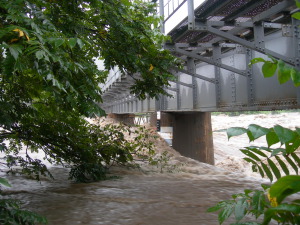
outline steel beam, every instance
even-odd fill
[[[190,87],[188,88],[193,88],[193,85],[191,84],[189,84],[179,81],[170,80],[169,82],[171,82],[182,85],[183,86]]]
[[[164,0],[159,0],[159,4],[160,16],[161,18],[164,18]],[[161,33],[163,33],[164,35],[165,31],[165,24],[164,19],[162,19],[160,22],[160,29]]]
[[[294,54],[295,60],[295,68],[300,71],[300,30],[299,25],[300,27],[300,21],[296,19],[292,18],[293,34],[293,45],[295,50]],[[297,88],[297,104],[300,105],[300,88]]]
[[[210,26],[205,26],[207,27],[198,27],[200,28],[216,35],[222,37],[226,39],[234,42],[251,49],[255,50],[264,54],[269,55],[275,58],[280,59],[288,63],[293,64],[294,64],[293,59],[280,54],[268,49],[262,48],[258,46],[254,43],[238,37],[227,32],[225,32]]]
[[[268,9],[256,16],[252,19],[253,23],[254,23],[265,20],[267,18],[271,17],[271,16],[280,12],[290,7],[295,5],[295,1],[293,0],[285,0]]]
[[[174,88],[166,87],[166,89],[172,91],[177,92],[177,88]]]
[[[216,102],[216,107],[218,108],[220,106],[221,100],[221,93],[220,76],[221,76],[220,67],[216,65],[215,66],[215,84]],[[220,63],[221,59],[221,47],[219,45],[215,45],[213,48],[213,58],[216,62]]]
[[[218,62],[214,60],[206,58],[197,54],[193,52],[191,52],[178,48],[176,48],[176,52],[193,58],[198,59],[209,64],[217,66],[221,68],[225,69],[243,76],[246,76],[246,72],[235,68],[227,65],[223,64],[219,61]]]
[[[193,96],[193,109],[196,109],[197,107],[197,100],[198,94],[197,89],[198,91],[197,85],[197,81],[195,77],[193,75],[192,77],[192,84],[193,94],[192,92]],[[196,69],[195,62],[194,58],[188,58],[187,61],[187,68],[188,72],[194,74],[196,73]]]
[[[249,1],[249,2],[245,4],[233,13],[227,16],[222,20],[226,21],[232,21],[237,18],[241,16],[247,12],[248,12],[255,8],[265,0],[253,0]]]
[[[189,30],[193,30],[195,26],[195,21],[194,6],[194,0],[187,0],[188,10],[188,28]]]
[[[191,72],[187,70],[184,69],[174,68],[174,70],[178,71],[191,76],[196,78],[200,78],[199,79],[207,81],[211,83],[215,83],[215,80],[202,75],[196,74],[195,72]]]
[[[234,21],[236,22],[218,21],[207,21],[206,24],[206,26],[221,27],[227,26],[234,27],[239,27],[250,28],[254,26],[254,23],[252,21],[242,22]],[[265,23],[262,25],[266,28],[280,29],[282,28],[282,24],[278,23],[273,23],[267,22],[269,23]],[[202,23],[200,22],[199,22],[200,24]],[[196,26],[195,29],[197,28]]]

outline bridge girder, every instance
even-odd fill
[[[267,58],[267,55],[283,61],[300,70],[300,41],[299,22],[291,18],[291,14],[297,10],[294,0],[251,0],[242,5],[237,9],[232,9],[231,5],[236,5],[237,0],[228,0],[206,1],[194,11],[193,0],[186,0],[188,4],[188,17],[171,31],[172,43],[167,43],[164,47],[186,61],[184,68],[170,68],[177,79],[170,81],[170,86],[164,89],[174,97],[161,96],[159,100],[151,99],[140,101],[135,97],[130,95],[128,90],[135,80],[130,77],[122,77],[103,93],[110,101],[106,103],[106,109],[126,113],[137,112],[145,112],[145,108],[166,111],[229,111],[252,110],[266,110],[290,108],[299,108],[300,98],[300,91],[293,87],[291,83],[279,86],[275,78],[262,79],[261,68],[256,65],[248,67],[250,60],[255,57]]]

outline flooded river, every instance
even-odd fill
[[[239,192],[246,188],[255,187],[255,180],[244,178],[235,174],[230,174],[196,162],[194,165],[190,165],[190,171],[173,173],[168,173],[150,172],[146,173],[138,171],[121,169],[122,168],[113,169],[112,174],[120,176],[122,178],[87,184],[76,184],[67,181],[67,170],[63,168],[52,168],[51,171],[56,179],[54,180],[43,180],[41,183],[21,177],[10,176],[9,179],[14,188],[7,191],[9,197],[21,199],[27,208],[46,216],[50,225],[72,225],[79,224],[92,225],[96,224],[115,225],[119,224],[138,225],[192,225],[201,224],[214,225],[218,224],[217,219],[217,214],[206,213],[207,208],[211,206],[218,201],[230,198],[231,194]]]
[[[100,224],[109,225],[207,225],[218,225],[217,213],[206,213],[207,208],[224,199],[229,199],[232,194],[241,192],[247,188],[259,188],[260,178],[246,176],[243,168],[235,167],[235,171],[226,171],[226,163],[221,164],[222,158],[220,152],[223,144],[225,149],[229,149],[225,142],[215,141],[217,154],[217,163],[225,168],[219,168],[201,163],[175,154],[173,159],[179,166],[173,173],[163,172],[142,164],[142,170],[129,170],[122,168],[112,168],[111,175],[121,178],[86,184],[76,184],[68,180],[68,172],[67,168],[54,167],[50,169],[56,180],[43,179],[40,183],[21,176],[6,176],[14,187],[5,190],[6,197],[21,199],[24,203],[24,207],[46,216],[50,225],[73,225],[77,224],[92,225]],[[233,156],[239,154],[229,151],[228,154]],[[217,133],[217,138],[224,134]],[[237,161],[230,161],[235,165]],[[230,160],[225,156],[224,160]],[[249,119],[249,123],[254,121]],[[230,224],[228,220],[225,224]]]

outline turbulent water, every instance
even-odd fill
[[[15,188],[6,191],[9,197],[21,199],[27,208],[46,216],[50,225],[63,225],[84,224],[88,225],[101,224],[113,225],[118,224],[138,225],[147,224],[171,225],[218,224],[216,214],[206,213],[207,208],[211,206],[218,201],[229,198],[231,194],[239,192],[246,188],[253,187],[255,181],[243,178],[243,177],[216,170],[205,165],[195,163],[195,165],[191,165],[190,171],[175,173],[174,174],[153,172],[144,173],[139,171],[130,171],[118,168],[111,173],[122,177],[120,179],[110,180],[100,182],[85,184],[76,184],[66,181],[67,175],[67,170],[62,168],[52,168],[51,171],[56,178],[54,181],[50,180],[43,180],[41,183],[21,177],[8,177]]]
[[[111,174],[121,178],[86,184],[75,184],[68,180],[68,170],[64,168],[54,167],[50,169],[56,180],[43,179],[40,183],[22,176],[7,176],[13,187],[4,191],[5,197],[21,199],[24,203],[25,208],[32,210],[47,217],[50,225],[73,225],[77,224],[92,225],[96,224],[115,225],[121,224],[136,225],[218,225],[218,217],[216,213],[206,213],[207,208],[224,199],[229,199],[232,194],[240,192],[247,188],[259,188],[260,180],[254,177],[247,177],[243,165],[232,159],[236,153],[231,150],[234,146],[225,146],[223,153],[220,140],[215,140],[216,162],[221,168],[208,165],[183,157],[175,153],[171,161],[178,165],[173,173],[164,172],[142,164],[143,170],[129,170],[122,168],[113,168]],[[214,129],[221,128],[213,117]],[[221,138],[222,134],[217,133],[215,138]],[[167,148],[163,143],[159,143],[161,148]],[[227,167],[230,171],[225,171]],[[229,224],[229,220],[224,224]]]

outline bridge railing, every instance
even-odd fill
[[[115,68],[110,70],[106,81],[105,84],[103,84],[100,86],[103,91],[110,87],[113,83],[117,81],[121,76],[122,75],[119,69],[117,68],[119,67],[115,67]]]

